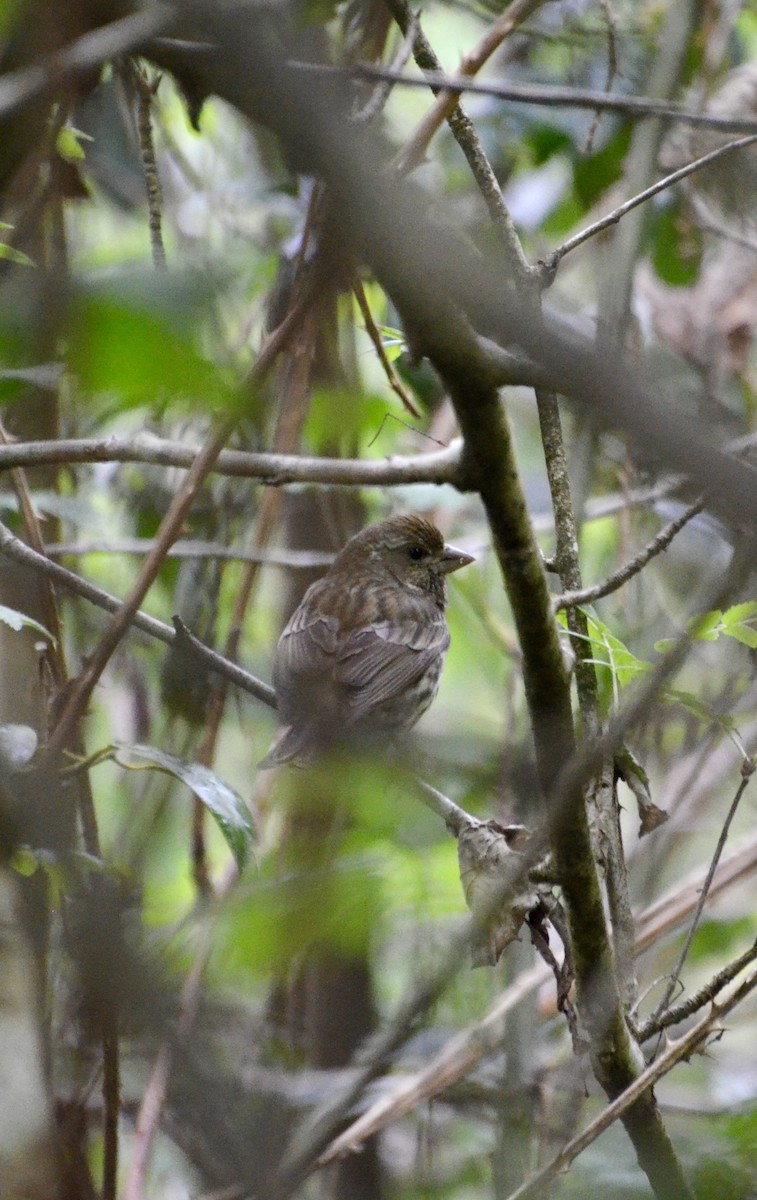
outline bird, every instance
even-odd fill
[[[447,544],[434,524],[416,515],[398,515],[373,524],[348,540],[325,575],[311,585],[280,636],[274,656],[273,679],[281,727],[270,749],[259,765],[265,769],[289,762],[306,766],[336,746],[375,746],[409,730],[435,699],[450,638],[445,613],[447,598],[446,576],[475,561],[472,556]]]

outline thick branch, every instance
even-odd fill
[[[318,483],[334,486],[370,487],[422,483],[457,483],[461,444],[457,439],[443,450],[417,456],[391,457],[384,460],[359,460],[318,458],[227,450],[222,451],[213,467],[214,472],[229,476],[258,479],[270,487],[292,483]],[[134,438],[114,437],[18,443],[0,447],[0,470],[54,463],[140,462],[152,465],[190,468],[200,448],[150,435],[140,435]]]

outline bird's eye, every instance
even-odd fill
[[[425,552],[421,546],[412,546],[409,551],[409,555],[410,559],[416,562],[422,560],[425,556]]]

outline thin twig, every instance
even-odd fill
[[[310,570],[329,566],[334,560],[334,553],[324,551],[290,550],[283,548],[273,550],[245,549],[230,547],[217,542],[210,542],[199,539],[180,539],[171,548],[166,557],[180,559],[200,559],[209,558],[230,561],[255,562],[290,570]],[[89,555],[146,555],[152,544],[152,538],[130,538],[121,540],[94,540],[59,543],[46,543],[43,551],[52,558],[71,557],[80,558]]]
[[[714,1000],[723,988],[733,981],[739,973],[757,959],[757,940],[751,947],[735,960],[720,971],[704,986],[684,1001],[657,1017],[653,1016],[633,1032],[641,1045],[650,1038],[665,1029],[677,1025]]]
[[[598,0],[605,18],[608,59],[608,64],[604,92],[609,94],[618,70],[616,34],[617,24],[616,17],[609,0]],[[594,115],[587,135],[584,147],[584,153],[589,154],[593,148],[594,138],[602,115],[597,111]]]
[[[449,75],[443,72],[426,71],[423,79],[394,72],[389,68],[368,64],[347,68],[291,60],[288,65],[300,71],[335,76],[348,74],[371,79],[384,79],[416,89],[431,85],[457,96],[466,93],[488,96],[517,103],[533,104],[549,107],[575,107],[583,109],[599,109],[641,119],[658,117],[694,126],[747,134],[757,133],[757,122],[753,120],[723,117],[692,111],[675,104],[643,97],[608,95],[604,92],[559,86],[517,85],[492,81],[482,82],[458,75]]]
[[[555,612],[594,602],[618,590],[645,567],[652,559],[664,551],[671,543],[677,534],[697,515],[703,511],[705,502],[702,498],[693,503],[677,518],[664,527],[648,544],[641,552],[601,583],[582,589],[566,592],[556,597],[553,602]]]
[[[610,213],[569,239],[542,261],[542,267],[548,279],[552,277],[564,256],[607,228],[618,223],[623,216],[656,195],[726,154],[745,148],[757,141],[757,132],[731,141],[704,155],[659,180],[619,206]],[[753,243],[751,248],[757,248]]]
[[[509,1196],[506,1200],[523,1200],[543,1194],[544,1185],[556,1177],[636,1102],[655,1083],[681,1061],[690,1057],[714,1030],[718,1022],[746,998],[757,986],[757,972],[753,972],[721,1005],[713,1003],[712,1010],[681,1038],[670,1044],[669,1048],[645,1070],[574,1139],[569,1142],[560,1153]]]
[[[403,405],[416,419],[420,419],[422,414],[413,401],[400,381],[385,351],[380,332],[373,319],[361,280],[356,277],[353,282],[352,289],[365,324],[366,330],[374,346],[377,355],[390,387],[400,399]]]
[[[731,825],[742,797],[755,770],[755,762],[750,758],[745,758],[742,764],[742,776],[722,828],[686,939],[675,968],[671,975],[662,998],[651,1020],[658,1020],[668,1005],[679,979],[681,971],[688,955],[693,939],[698,928],[714,875],[725,845]]]
[[[47,576],[54,582],[80,596],[97,607],[111,613],[118,612],[122,606],[122,601],[33,550],[9,531],[6,526],[0,523],[0,553]],[[272,708],[276,706],[274,689],[186,634],[193,650],[209,668],[229,679],[233,684]],[[133,616],[131,622],[135,627],[171,647],[177,638],[177,630],[139,610]]]
[[[137,99],[137,126],[148,205],[149,231],[153,263],[156,269],[165,271],[167,264],[162,229],[163,194],[159,176],[153,136],[151,108],[160,80],[160,75],[151,83],[135,61],[131,63],[131,77],[135,87]]]

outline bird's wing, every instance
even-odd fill
[[[449,647],[450,637],[444,618],[416,622],[409,626],[399,627],[391,623],[375,623],[364,629],[353,631],[343,643],[338,654],[337,677],[340,684],[345,688],[350,722],[362,719],[374,708],[395,697],[418,680],[431,665]]]
[[[288,676],[319,675],[332,664],[338,651],[340,626],[338,620],[334,617],[321,614],[313,606],[299,606],[281,635],[276,652],[276,672],[282,679]]]

